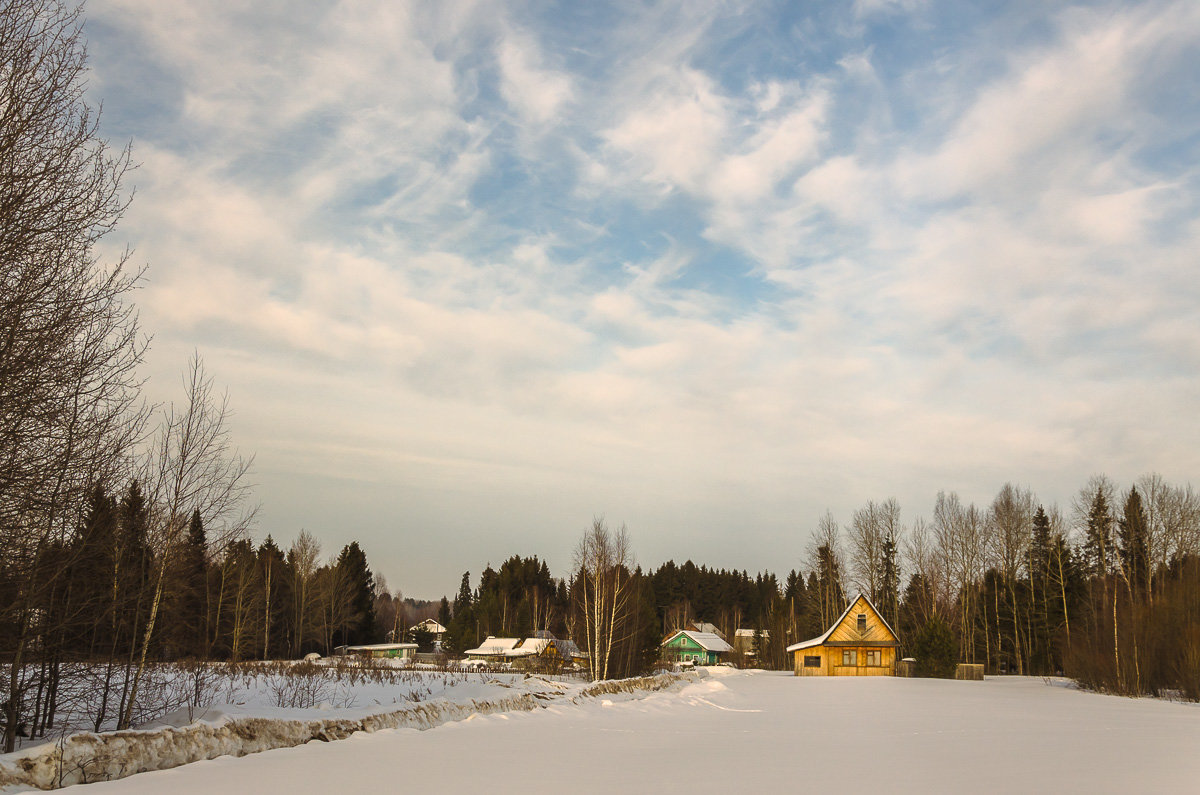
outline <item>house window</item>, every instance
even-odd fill
[[[866,614],[857,614],[857,629],[859,633],[865,633],[867,630],[867,618]]]
[[[866,658],[865,665],[878,667],[882,665],[882,654],[881,650],[868,650],[865,652]]]
[[[821,667],[821,656],[804,656],[804,667]]]
[[[843,649],[843,666],[857,666],[857,650],[851,649]]]

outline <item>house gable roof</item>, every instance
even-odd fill
[[[548,647],[555,643],[554,638],[545,638],[531,637],[525,639],[515,647],[509,650],[504,653],[506,657],[521,657],[541,654],[545,652]]]
[[[497,638],[489,635],[478,648],[466,650],[465,654],[470,655],[503,656],[507,652],[515,648],[520,642],[521,638]]]
[[[418,648],[418,644],[414,643],[385,643],[383,644],[351,645],[342,647],[348,652],[367,651],[378,651],[395,650],[414,649]]]
[[[733,650],[727,642],[715,634],[688,630],[678,630],[659,645],[666,646],[680,636],[684,636],[706,651],[717,653],[729,652]]]
[[[855,607],[861,601],[874,615],[891,636],[891,644],[898,640],[898,635],[866,595],[860,592],[851,601],[839,618],[821,636],[794,644],[787,647],[786,652],[790,653],[809,648],[824,645],[837,630],[844,624]],[[863,645],[870,645],[871,641],[865,641]]]

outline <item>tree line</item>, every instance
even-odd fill
[[[918,517],[904,524],[897,500],[869,501],[841,525],[828,512],[818,520],[804,564],[783,576],[667,562],[648,572],[633,564],[626,537],[618,567],[589,566],[586,547],[597,537],[614,536],[600,519],[585,533],[571,576],[556,580],[538,558],[511,557],[496,572],[488,565],[474,590],[466,572],[453,603],[443,598],[438,618],[450,629],[446,648],[459,653],[490,636],[524,636],[540,628],[577,641],[593,654],[593,674],[632,675],[653,666],[662,638],[696,620],[711,623],[730,639],[738,628],[754,630],[753,656],[743,662],[774,668],[787,668],[787,645],[818,636],[836,620],[856,591],[867,595],[899,634],[902,656],[914,656],[925,675],[951,675],[956,662],[982,663],[988,672],[1041,675],[1064,674],[1091,688],[1123,694],[1173,693],[1200,700],[1200,495],[1151,473],[1122,491],[1107,476],[1094,476],[1079,490],[1068,512],[1039,503],[1031,490],[1006,483],[986,507],[966,504],[954,493],[938,493],[931,518]]]
[[[651,667],[657,656],[659,635],[650,580],[634,562],[629,538],[624,526],[613,532],[603,518],[596,518],[584,532],[576,550],[574,570],[569,578],[553,578],[544,560],[514,556],[503,562],[497,572],[488,564],[479,577],[478,586],[472,589],[470,572],[464,572],[455,600],[442,599],[437,620],[448,628],[442,647],[450,654],[460,655],[469,649],[478,647],[488,636],[525,638],[540,630],[577,643],[586,654],[588,670],[594,680],[638,675]]]

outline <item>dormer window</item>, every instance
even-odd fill
[[[865,633],[867,630],[867,618],[866,614],[861,613],[857,615],[857,629],[859,633]]]

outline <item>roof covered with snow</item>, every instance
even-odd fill
[[[735,630],[735,637],[744,638],[752,638],[760,631],[749,628],[740,628]],[[770,634],[768,630],[761,630],[761,637],[768,638]]]
[[[390,650],[413,649],[419,648],[417,643],[386,643],[384,644],[356,645],[343,647],[347,652],[362,651],[375,651]]]
[[[536,655],[543,653],[553,640],[553,638],[537,637],[525,638],[517,647],[504,652],[506,657],[516,657]]]
[[[710,634],[714,634],[723,639],[725,637],[723,632],[714,624],[708,622],[696,621],[686,625],[691,628],[688,631]]]
[[[465,654],[469,655],[502,656],[516,647],[521,642],[521,638],[497,638],[493,636],[488,636],[480,645],[478,648],[466,650]]]
[[[664,641],[662,645],[666,645],[682,634],[707,651],[718,653],[728,652],[734,650],[725,640],[713,633],[701,632],[690,630],[679,630]]]

